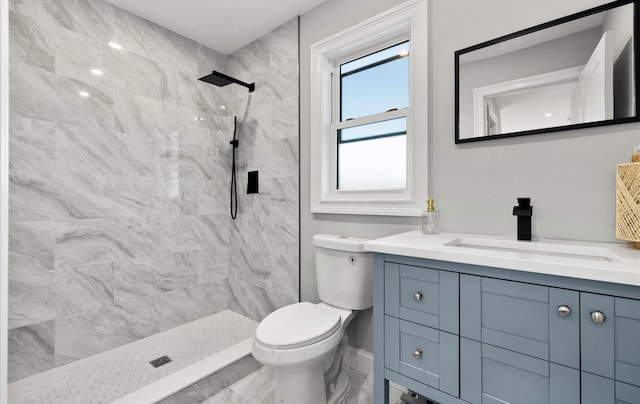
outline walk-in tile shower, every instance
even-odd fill
[[[230,55],[224,55],[101,0],[10,0],[10,13],[9,382],[15,382],[228,309],[257,322],[276,308],[298,301],[299,249],[298,79],[298,19],[291,20]],[[234,115],[238,117],[238,217],[234,222],[229,216],[229,188]],[[215,70],[255,81],[254,93],[237,86],[215,87],[197,79]],[[261,172],[260,193],[246,195],[247,171]]]

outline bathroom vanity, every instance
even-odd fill
[[[392,381],[443,404],[472,403],[557,404],[597,404],[640,403],[640,252],[624,245],[546,240],[527,242],[498,237],[457,234],[424,235],[418,230],[367,242],[364,249],[375,252],[374,277],[374,403],[388,403],[388,382]]]

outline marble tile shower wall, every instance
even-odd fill
[[[223,55],[100,0],[10,0],[10,289],[9,378],[11,382],[194,320],[230,307],[255,319],[284,303],[298,300],[298,192],[297,21],[293,20],[232,56]],[[230,223],[228,194],[230,159],[229,139],[234,125],[231,110],[245,120],[239,135],[248,140],[241,144],[240,191],[246,184],[246,169],[261,169],[261,194],[241,198],[242,211],[237,223]],[[264,84],[249,100],[239,87],[218,88],[196,80],[216,68],[240,77],[252,73],[256,83],[282,81],[287,83],[278,90]],[[264,102],[289,109],[287,114],[258,104]],[[259,70],[248,69],[258,59],[263,62]],[[100,77],[90,72],[95,67],[104,71]],[[108,46],[111,41],[121,44],[122,50]]]
[[[256,83],[256,91],[250,94],[241,87],[234,88],[234,96],[229,98],[231,111],[238,116],[239,125],[238,138],[240,143],[238,167],[240,190],[239,212],[237,220],[233,221],[230,228],[230,271],[229,275],[230,297],[230,308],[258,321],[277,308],[298,301],[299,279],[299,145],[298,19],[294,18],[268,34],[231,54],[228,61],[229,70],[241,80]],[[241,189],[247,182],[247,172],[259,170],[260,194],[248,194]]]

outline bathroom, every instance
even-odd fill
[[[178,28],[159,26],[104,0],[1,0],[2,56],[1,221],[0,322],[0,403],[24,402],[12,396],[7,385],[218,313],[230,314],[229,326],[239,333],[234,312],[256,323],[275,310],[299,301],[319,303],[316,278],[314,234],[338,234],[373,239],[419,229],[421,222],[417,215],[313,213],[315,157],[312,47],[327,39],[404,4],[404,0],[341,0],[311,1],[235,49],[215,50],[175,32]],[[511,213],[517,197],[528,196],[535,208],[532,220],[533,238],[616,243],[616,165],[627,162],[640,140],[637,122],[462,144],[455,144],[455,51],[606,3],[593,0],[574,2],[485,0],[423,1],[426,17],[421,28],[426,41],[418,50],[425,68],[416,72],[416,101],[424,106],[425,143],[414,150],[426,196],[435,197],[442,231],[516,237],[516,220]],[[371,360],[374,344],[373,310],[364,310],[350,322],[345,363],[354,369],[350,404],[373,402],[372,378],[362,361]],[[237,219],[231,219],[229,195],[235,115],[237,119]],[[219,88],[196,80],[216,70],[256,86],[254,93],[236,83]],[[259,171],[259,193],[246,193],[249,171]],[[103,68],[101,77],[90,71]]]

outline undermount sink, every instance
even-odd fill
[[[550,256],[592,261],[609,262],[621,262],[623,261],[619,256],[609,249],[600,247],[589,247],[540,241],[520,241],[501,239],[474,237],[458,237],[444,245],[464,249],[495,251],[542,256]]]

